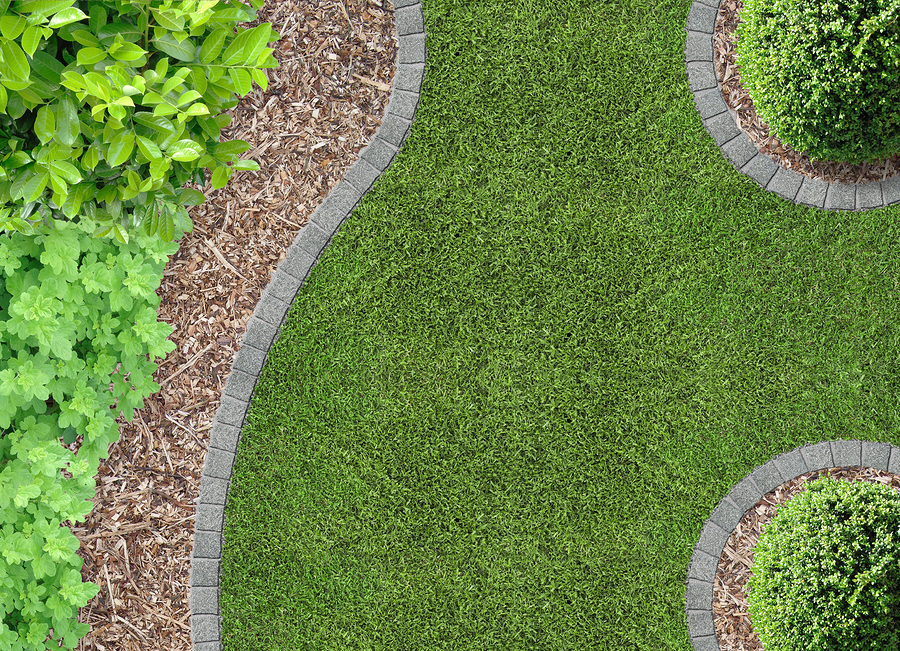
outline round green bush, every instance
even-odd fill
[[[745,0],[737,33],[736,62],[740,69],[741,82],[753,101],[759,116],[779,139],[812,159],[857,163],[889,157],[900,152],[900,0]]]
[[[754,562],[748,586],[748,605],[752,623],[766,651],[896,651],[900,647],[900,493],[885,485],[856,481],[850,482],[825,478],[811,482],[806,489],[783,505],[761,534],[754,553]]]

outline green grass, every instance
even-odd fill
[[[388,171],[343,226],[301,290],[263,372],[243,434],[226,514],[222,599],[226,651],[690,649],[683,608],[687,567],[705,519],[734,483],[774,455],[805,443],[848,437],[900,443],[896,394],[900,387],[898,207],[861,213],[826,212],[785,202],[735,171],[705,131],[691,98],[683,58],[688,0],[613,3],[582,0],[424,0],[429,65],[412,134]]]

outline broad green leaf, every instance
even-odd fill
[[[49,81],[57,84],[61,83],[61,75],[64,69],[63,64],[53,57],[42,51],[36,51],[32,56],[32,69],[41,77]]]
[[[233,170],[240,170],[259,171],[260,169],[259,165],[256,161],[250,160],[241,160],[233,164]]]
[[[184,28],[184,18],[177,15],[173,10],[162,10],[151,7],[151,11],[158,24],[168,30],[173,31],[182,31]]]
[[[17,0],[15,7],[16,11],[21,14],[30,13],[38,13],[47,16],[54,14],[75,4],[75,0]]]
[[[102,122],[103,120],[102,114],[104,110],[108,108],[109,105],[105,103],[101,103],[96,105],[91,108],[91,113],[95,121]]]
[[[49,180],[49,173],[45,171],[41,171],[33,176],[25,185],[23,189],[23,199],[27,202],[37,201],[40,196],[46,187]]]
[[[0,52],[4,58],[3,69],[10,79],[26,82],[29,78],[30,68],[25,53],[19,45],[14,41],[5,41],[0,44]]]
[[[3,85],[0,85],[0,113],[5,113],[8,100],[8,95],[6,89]]]
[[[91,145],[86,151],[82,157],[81,164],[85,168],[93,171],[99,162],[99,154],[97,148]]]
[[[209,109],[204,103],[200,103],[193,104],[185,110],[185,115],[192,116],[209,115]]]
[[[171,121],[161,116],[155,116],[146,112],[142,112],[133,114],[133,119],[141,124],[150,128],[160,133],[167,134],[175,133],[177,130]]]
[[[158,38],[156,38],[152,41],[159,50],[181,61],[193,61],[195,57],[195,49],[189,40],[179,43],[171,34],[167,33]]]
[[[128,62],[136,61],[146,55],[147,51],[141,48],[137,44],[126,43],[113,54],[113,58],[119,61]]]
[[[136,43],[143,37],[143,33],[139,31],[136,25],[124,22],[117,21],[105,24],[97,33],[97,36],[105,47],[112,45],[115,41],[115,36],[120,35],[126,42]]]
[[[161,239],[165,242],[171,242],[174,236],[174,222],[172,214],[169,210],[162,210],[159,219],[159,223],[158,232]]]
[[[176,74],[165,83],[160,93],[161,95],[165,96],[170,92],[179,86],[183,84],[185,78],[191,73],[191,69],[187,67],[182,67],[177,70]]]
[[[201,96],[205,93],[208,85],[205,70],[199,66],[191,66],[191,77],[194,88],[199,92]]]
[[[250,75],[246,69],[240,68],[229,68],[228,72],[238,91],[238,95],[245,96],[252,90],[252,84]]]
[[[177,113],[177,109],[169,104],[160,104],[154,108],[154,112],[153,110],[154,115],[163,116],[171,115]]]
[[[83,47],[77,52],[76,60],[78,64],[87,67],[105,59],[107,55],[106,51],[98,48],[90,47]]]
[[[95,72],[87,72],[82,77],[89,93],[99,98],[106,102],[110,102],[110,96],[111,86],[108,79]]]
[[[203,193],[191,188],[183,188],[179,190],[178,203],[184,205],[201,205],[207,200]]]
[[[152,161],[149,168],[151,176],[154,180],[163,179],[170,166],[169,158],[157,158]]]
[[[129,159],[133,150],[135,142],[135,138],[133,133],[129,131],[123,133],[118,136],[110,143],[109,148],[105,157],[110,167],[117,167]]]
[[[210,66],[209,73],[208,82],[213,83],[221,79],[225,72],[226,68],[223,66]]]
[[[184,139],[176,142],[165,151],[173,159],[180,162],[186,162],[194,160],[200,157],[205,152],[199,143],[188,139]]]
[[[136,75],[132,80],[132,86],[136,88],[140,93],[144,93],[146,89],[145,82],[144,78],[140,75]]]
[[[221,64],[227,66],[233,65],[239,63],[243,57],[244,48],[251,35],[252,30],[242,29],[238,28],[239,31],[236,37],[226,49],[222,56]]]
[[[39,46],[42,35],[42,30],[37,26],[31,26],[24,30],[22,37],[22,46],[25,52],[29,53],[29,56],[33,56]]]
[[[222,49],[226,37],[229,33],[228,29],[220,28],[209,34],[201,47],[200,54],[200,61],[205,64],[209,64],[218,56]]]
[[[104,7],[98,3],[92,3],[89,11],[90,15],[89,22],[89,28],[92,33],[96,34],[107,22],[107,13]]]
[[[251,68],[249,71],[252,78],[263,91],[267,90],[268,83],[267,76],[265,70],[261,70],[257,68]]]
[[[156,93],[151,91],[144,94],[141,103],[146,106],[150,106],[162,103],[163,99],[160,95]]]
[[[44,105],[38,111],[35,119],[34,126],[35,132],[43,145],[53,139],[55,130],[55,116],[52,108],[48,105]]]
[[[240,140],[231,140],[229,141],[221,142],[210,149],[214,155],[219,155],[240,154],[250,149],[251,146],[248,142]]]
[[[243,60],[248,63],[255,60],[266,46],[272,32],[271,23],[263,23],[248,31],[247,41],[244,47],[243,56]]]
[[[232,169],[226,166],[220,166],[213,170],[211,178],[211,185],[213,189],[219,189],[226,186],[230,177],[233,172]]]
[[[56,13],[48,24],[48,28],[58,28],[68,24],[73,23],[89,17],[76,7],[70,7]]]
[[[159,225],[159,214],[155,204],[145,207],[144,213],[143,224],[145,233],[149,236],[153,236],[157,233]]]
[[[162,154],[157,145],[151,140],[142,136],[137,136],[137,145],[139,149],[150,162],[161,158]]]
[[[121,121],[125,119],[127,115],[126,110],[121,105],[117,104],[110,104],[107,108],[110,115],[114,118],[119,121],[119,125],[121,128]]]
[[[180,107],[184,104],[195,100],[201,98],[201,93],[195,90],[189,90],[182,94],[181,94],[176,102],[176,106]]]
[[[58,205],[65,203],[65,198],[67,194],[67,186],[65,182],[51,172],[50,175],[50,183],[53,190],[53,201]]]
[[[7,15],[0,18],[0,32],[7,40],[14,40],[23,32],[27,25],[26,19],[21,16]]]
[[[73,165],[64,161],[51,161],[50,166],[51,172],[60,177],[70,184],[79,183],[82,179],[82,178],[77,168]]]
[[[128,95],[117,98],[113,103],[114,104],[122,106],[128,106],[133,107],[135,106],[133,100]]]
[[[83,29],[73,30],[71,35],[74,40],[83,46],[100,48],[101,44],[94,34],[87,30]]]
[[[123,244],[128,244],[129,238],[127,231],[122,228],[118,222],[113,222],[113,227],[114,235],[117,240]]]

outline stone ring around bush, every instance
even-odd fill
[[[779,506],[805,488],[806,483],[825,476],[841,479],[863,480],[888,485],[900,491],[900,448],[889,444],[855,440],[840,440],[799,447],[778,456],[754,470],[736,485],[720,502],[706,521],[694,550],[687,575],[686,614],[689,635],[694,651],[761,651],[763,647],[756,632],[752,630],[747,606],[746,586],[752,564],[753,549],[759,537],[761,528],[769,523]]]

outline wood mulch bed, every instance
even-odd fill
[[[766,495],[746,513],[727,541],[718,563],[714,585],[712,607],[716,634],[721,651],[763,651],[757,632],[753,631],[747,605],[746,586],[752,570],[753,552],[762,530],[775,516],[778,506],[805,489],[806,484],[822,476],[829,476],[837,479],[883,483],[900,491],[900,476],[872,468],[848,467],[831,469],[807,473],[781,485]]]
[[[713,35],[714,66],[724,100],[736,117],[736,124],[760,150],[782,166],[813,179],[851,184],[885,180],[900,173],[900,154],[876,162],[872,165],[865,163],[857,164],[829,161],[811,161],[808,155],[798,152],[771,134],[767,125],[760,120],[752,101],[740,82],[740,71],[736,63],[736,31],[740,21],[739,13],[743,6],[742,0],[724,0],[719,7]]]
[[[371,141],[386,111],[395,69],[397,42],[392,6],[388,0],[267,0],[249,27],[268,21],[283,37],[273,46],[281,68],[268,70],[269,86],[265,93],[257,87],[228,113],[234,118],[220,140],[245,139],[253,148],[240,157],[259,161],[260,172],[236,172],[226,187],[216,191],[193,185],[208,196],[205,204],[188,209],[195,229],[181,240],[180,251],[166,264],[160,294],[159,318],[173,325],[177,350],[169,354],[154,377],[161,387],[128,424],[120,417],[120,438],[100,468],[94,511],[72,530],[81,542],[84,580],[97,583],[102,589],[80,612],[80,621],[91,623],[91,632],[79,642],[80,651],[190,651],[189,573],[194,511],[213,417],[247,322],[274,269],[312,213],[356,161],[361,149]]]

